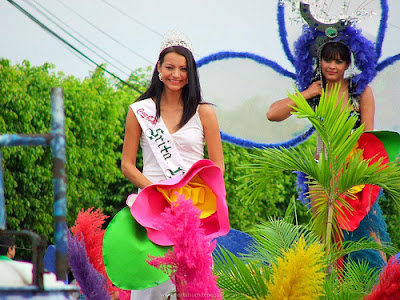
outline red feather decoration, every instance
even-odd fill
[[[118,294],[120,299],[130,299],[130,292],[122,290],[114,286],[108,277],[106,271],[104,264],[102,251],[103,243],[103,239],[105,231],[102,227],[107,216],[102,213],[100,209],[93,211],[93,207],[86,210],[88,211],[81,210],[78,214],[75,224],[71,229],[73,236],[77,236],[80,241],[83,237],[86,250],[89,261],[98,272],[104,276],[107,280],[108,292],[112,295]]]
[[[365,297],[365,300],[393,300],[400,299],[400,254],[397,254],[397,256],[391,258],[386,266],[383,270],[379,277],[379,284],[375,285],[371,293]]]

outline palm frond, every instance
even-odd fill
[[[386,253],[390,256],[396,254],[398,250],[389,243],[383,243],[379,244],[375,241],[370,238],[366,237],[357,241],[356,243],[352,241],[346,241],[339,243],[333,244],[331,253],[329,254],[329,258],[332,262],[338,259],[354,252],[365,250],[375,250],[382,251]]]
[[[379,275],[378,271],[372,268],[369,268],[368,263],[364,261],[348,261],[345,270],[335,271],[325,280],[324,287],[326,294],[325,299],[330,300],[341,300],[346,299],[350,300],[359,299],[363,299],[371,290]]]
[[[269,179],[275,172],[290,171],[300,171],[304,173],[313,175],[318,174],[318,168],[315,163],[312,150],[303,146],[299,146],[301,147],[285,149],[284,148],[278,149],[273,149],[269,148],[261,150],[255,151],[255,154],[249,155],[253,162],[252,164],[243,165],[242,167],[251,169],[252,170],[251,174],[242,177],[239,179],[245,181],[240,187],[245,188],[249,191],[246,201],[248,203],[254,201],[268,187]]]
[[[363,296],[370,292],[372,288],[375,283],[377,278],[379,275],[379,270],[369,267],[368,262],[364,261],[349,261],[347,262],[344,274],[343,281],[347,286],[352,287]]]
[[[297,213],[296,208],[296,199],[293,195],[286,210],[284,215],[283,220],[288,223],[298,225]]]
[[[348,140],[357,118],[350,116],[351,108],[350,102],[345,106],[343,102],[344,98],[342,94],[338,103],[337,99],[339,98],[340,85],[335,85],[330,91],[329,95],[327,95],[324,90],[321,95],[319,103],[314,112],[305,98],[296,89],[296,94],[289,94],[289,97],[297,104],[292,108],[295,110],[294,114],[301,118],[308,118],[319,134],[327,149],[328,153],[330,153],[339,146],[346,144],[350,151],[353,146]],[[356,143],[356,136],[352,142]]]
[[[307,226],[292,224],[280,219],[269,218],[269,221],[255,226],[256,227],[248,232],[255,238],[257,242],[253,247],[251,253],[245,256],[250,260],[254,261],[272,263],[276,263],[277,258],[282,257],[283,251],[287,251],[303,236],[307,244],[319,241],[318,238]]]
[[[301,118],[308,118],[315,128],[324,143],[325,149],[321,154],[317,164],[314,160],[314,151],[309,147],[301,145],[295,148],[265,149],[257,151],[251,156],[254,162],[250,165],[244,166],[252,169],[252,174],[247,177],[246,185],[249,192],[247,202],[253,201],[268,187],[270,177],[274,172],[291,171],[299,171],[306,174],[310,188],[309,197],[315,198],[312,202],[317,204],[316,214],[313,228],[317,230],[318,235],[328,244],[342,233],[338,223],[338,216],[344,216],[343,210],[351,211],[351,207],[342,195],[353,197],[350,189],[356,186],[369,184],[384,188],[390,198],[395,200],[400,205],[400,164],[398,160],[385,166],[381,166],[381,160],[363,160],[360,153],[351,156],[363,131],[363,126],[353,131],[356,119],[351,113],[352,107],[350,103],[344,104],[343,95],[339,98],[340,86],[334,86],[329,92],[329,96],[323,91],[319,105],[313,110],[299,92],[288,96],[295,102],[294,114]]]
[[[218,277],[218,285],[223,291],[224,299],[264,299],[268,291],[265,283],[269,280],[270,270],[267,265],[253,262],[245,262],[243,261],[227,250],[220,247],[219,250],[218,255],[214,256],[214,272]]]

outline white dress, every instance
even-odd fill
[[[176,132],[171,135],[172,141],[182,158],[185,168],[188,169],[196,162],[204,158],[204,145],[205,141],[203,127],[197,110],[195,114],[185,125]],[[140,140],[140,144],[143,154],[143,174],[153,183],[166,179],[166,178],[153,153],[143,131]],[[133,103],[130,107],[134,112],[143,107],[142,103],[152,103],[155,112],[155,103],[151,98]]]
[[[178,150],[182,158],[185,168],[188,169],[196,162],[204,158],[204,148],[205,140],[203,127],[197,110],[195,114],[185,125],[176,132],[171,135],[172,141]],[[140,140],[140,144],[143,156],[143,173],[152,183],[167,179],[165,175],[158,163],[152,151],[146,138],[142,132]],[[132,290],[131,295],[131,300],[164,300],[171,296],[171,300],[176,299],[175,291],[175,287],[170,280],[155,287],[142,290]],[[150,101],[155,105],[154,101],[151,99],[147,99],[135,102],[129,107],[134,111],[141,108],[142,101]]]

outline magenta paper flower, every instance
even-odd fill
[[[197,207],[201,212],[200,217],[200,227],[204,229],[205,235],[211,238],[226,235],[230,229],[225,187],[223,175],[219,167],[209,160],[204,159],[195,163],[185,174],[150,185],[143,189],[138,195],[131,207],[131,212],[133,216],[139,224],[146,228],[148,237],[153,243],[163,246],[169,246],[174,244],[167,235],[159,231],[157,226],[162,218],[162,214],[165,210],[175,203],[179,195],[184,195],[186,199],[192,199],[193,205]],[[137,195],[132,195],[127,198],[129,203],[129,197],[133,197]]]

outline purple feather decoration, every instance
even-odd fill
[[[353,83],[356,87],[356,94],[361,94],[364,90],[367,84],[373,80],[377,74],[377,53],[376,55],[374,44],[362,35],[360,30],[350,26],[345,30],[345,34],[346,40],[343,41],[348,45],[350,49],[353,53],[355,60],[355,64],[357,68],[361,71],[361,74],[356,75],[353,79]]]
[[[307,182],[308,180],[307,175],[304,173],[299,171],[295,171],[293,172],[297,174],[297,186],[296,190],[298,191],[298,200],[302,200],[301,201],[303,205],[307,205],[310,209],[310,200],[308,197],[309,191]]]
[[[306,90],[310,84],[313,77],[314,71],[314,61],[312,56],[310,53],[310,47],[314,44],[315,40],[314,30],[307,26],[303,26],[303,33],[294,44],[295,48],[295,59],[293,63],[296,70],[296,83],[300,91]]]
[[[77,280],[82,292],[87,300],[106,300],[111,299],[109,294],[107,290],[107,281],[93,266],[89,261],[86,251],[83,238],[79,242],[78,236],[72,237],[69,231],[67,231],[68,245],[68,256],[69,264],[76,280]]]

